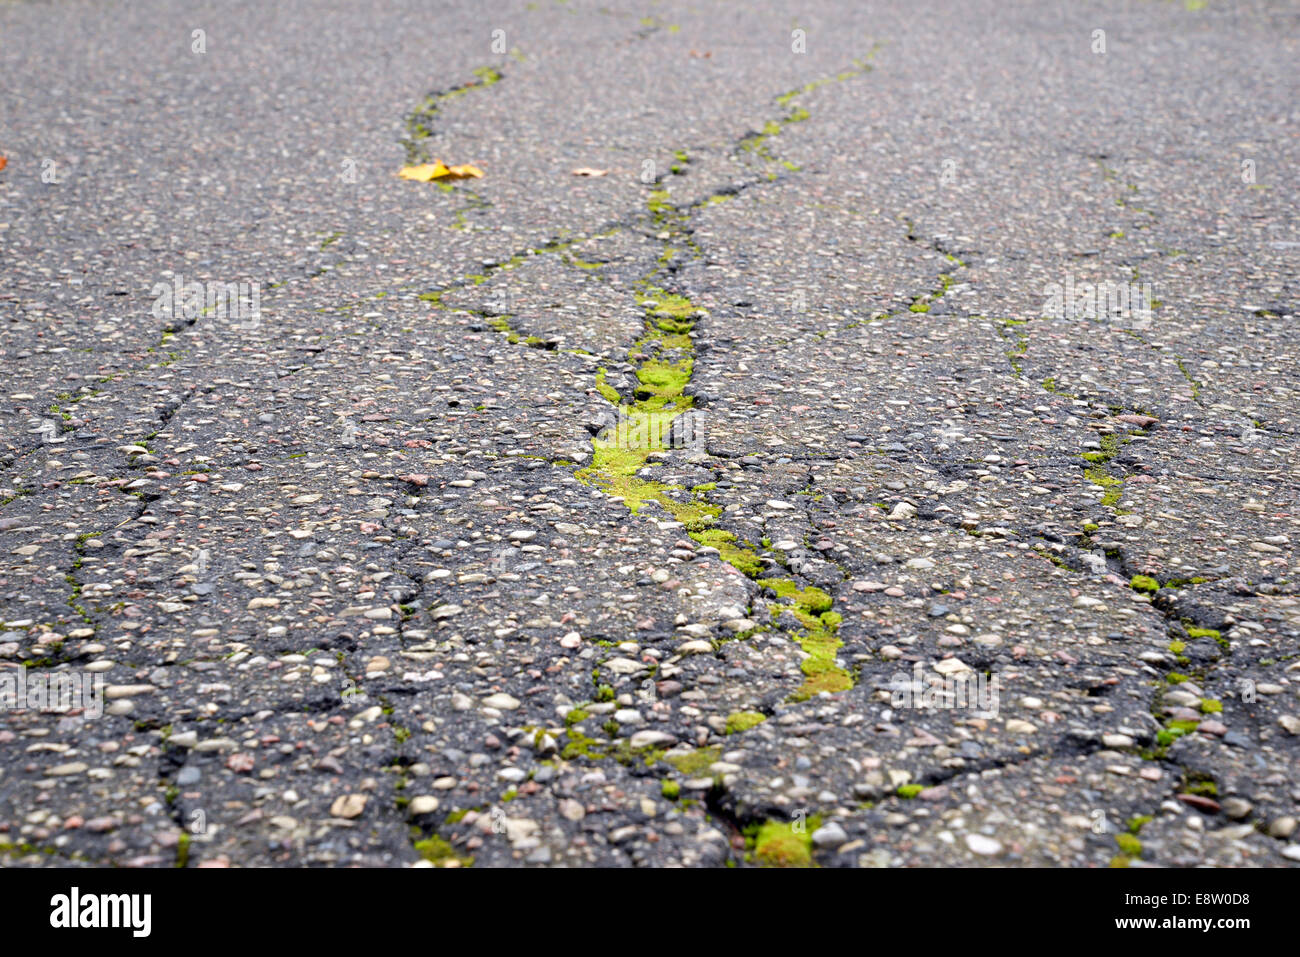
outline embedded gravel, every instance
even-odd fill
[[[101,683],[102,709],[0,709],[0,854],[10,866],[1292,866],[1300,862],[1300,221],[1297,217],[1300,9],[1270,1],[1036,3],[1025,0],[776,3],[440,2],[216,2],[197,14],[175,0],[0,2],[0,379],[0,692],[83,675]],[[617,417],[654,412],[683,428],[688,408],[699,439],[619,458],[604,444]],[[256,285],[259,309],[235,315],[158,306],[160,292],[190,282]],[[1052,287],[1121,284],[1151,310],[1053,312]],[[394,175],[407,161],[476,164],[483,178],[423,184]]]

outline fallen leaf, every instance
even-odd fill
[[[2,170],[6,167],[7,163],[7,159],[4,155],[0,155],[0,170]]]
[[[602,177],[606,175],[608,171],[603,169],[596,169],[588,167],[580,167],[572,170],[572,174],[576,176],[591,177]]]
[[[423,182],[444,178],[480,178],[484,175],[482,170],[472,165],[466,164],[447,167],[440,159],[436,159],[431,163],[403,167],[398,173],[401,178]]]
[[[694,58],[711,58],[713,52],[707,51],[701,53],[693,49],[689,51],[691,56]]]
[[[449,170],[439,159],[432,163],[404,167],[398,174],[401,178],[423,182],[428,182],[435,178],[448,175]]]

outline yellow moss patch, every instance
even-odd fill
[[[815,820],[806,821],[797,832],[792,822],[766,821],[759,829],[755,838],[754,855],[757,862],[765,866],[778,867],[811,867],[812,863],[810,832],[818,826]]]

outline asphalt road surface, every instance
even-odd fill
[[[0,2],[0,756],[0,850],[9,866],[127,865],[650,866],[1293,865],[1300,861],[1300,315],[1297,311],[1300,7],[1276,0],[772,2],[212,2]],[[396,174],[437,159],[484,175],[419,182]]]

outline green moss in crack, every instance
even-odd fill
[[[1130,586],[1133,590],[1145,593],[1153,593],[1159,591],[1160,585],[1158,581],[1152,577],[1140,574],[1134,575],[1130,581]]]
[[[40,854],[53,857],[57,852],[54,848],[37,846],[30,843],[19,843],[0,841],[0,856],[8,856],[19,857]]]
[[[1122,833],[1115,835],[1115,839],[1122,853],[1129,857],[1133,858],[1140,857],[1142,850],[1142,843],[1134,834]]]
[[[828,594],[815,586],[801,588],[790,579],[760,578],[757,583],[772,590],[778,597],[792,604],[772,607],[774,617],[784,609],[791,611],[804,628],[794,636],[806,656],[800,665],[805,677],[803,684],[792,696],[793,701],[805,700],[824,691],[831,693],[846,690],[853,686],[853,677],[836,663],[836,656],[843,643],[838,636],[838,629],[843,616],[831,610],[832,600]]]
[[[606,756],[604,748],[600,742],[583,734],[574,727],[571,727],[565,731],[566,743],[560,754],[561,758],[571,761],[581,757],[591,760],[603,760]]]
[[[732,713],[726,718],[725,733],[729,735],[743,732],[752,729],[766,720],[766,716],[758,712],[746,711]]]
[[[690,777],[701,777],[707,773],[711,765],[717,762],[721,755],[721,746],[711,746],[697,749],[683,755],[666,755],[664,759],[681,773]]]
[[[761,586],[771,589],[778,597],[792,602],[809,613],[816,614],[830,610],[832,606],[832,599],[826,592],[814,586],[800,588],[794,581],[787,579],[765,578],[758,581]]]
[[[667,292],[658,286],[646,284],[637,295],[637,299],[651,317],[664,317],[682,320],[690,318],[697,312],[697,308],[689,299],[684,296]],[[690,326],[683,326],[677,331],[689,331]]]
[[[853,687],[853,676],[836,663],[836,656],[843,643],[838,637],[838,629],[843,617],[836,612],[828,611],[816,616],[797,610],[796,615],[805,626],[805,632],[796,635],[796,639],[807,656],[801,663],[801,669],[805,676],[804,684],[791,696],[793,701],[805,700],[822,692],[834,693]]]
[[[650,212],[658,218],[668,213],[675,211],[669,199],[670,195],[669,191],[665,189],[657,189],[652,190],[647,201],[647,207]]]
[[[453,847],[444,839],[435,834],[425,839],[414,843],[414,849],[424,860],[432,863],[436,866],[445,867],[469,866],[473,864],[474,857],[458,855]]]
[[[803,868],[812,866],[812,851],[811,832],[820,826],[820,818],[815,816],[807,821],[797,824],[793,822],[767,821],[760,825],[753,834],[753,855],[756,862],[763,866]]]
[[[636,372],[637,378],[641,385],[638,395],[661,400],[655,408],[660,408],[668,400],[679,400],[682,396],[683,389],[690,381],[693,369],[693,359],[685,358],[673,363],[657,359],[651,359],[642,363]]]
[[[717,549],[722,560],[736,568],[748,577],[755,578],[764,570],[764,566],[758,555],[751,550],[737,545],[735,534],[715,528],[691,533],[691,538],[703,545]]]

